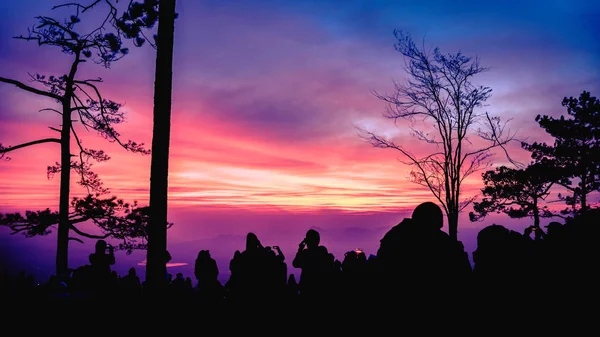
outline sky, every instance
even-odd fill
[[[476,56],[490,70],[477,76],[475,82],[494,89],[484,110],[507,121],[520,140],[547,141],[548,137],[534,120],[537,113],[557,116],[565,112],[560,103],[565,96],[578,96],[584,89],[596,96],[600,88],[599,2],[595,1],[507,1],[486,3],[479,1],[280,1],[178,0],[175,35],[171,148],[169,167],[169,219],[176,224],[168,232],[169,248],[177,265],[170,269],[192,277],[191,265],[200,249],[209,249],[219,264],[221,280],[226,280],[229,260],[236,249],[243,250],[245,234],[254,231],[265,245],[281,245],[290,265],[296,246],[310,227],[321,231],[322,242],[341,260],[344,252],[359,247],[374,255],[382,235],[423,201],[435,201],[428,190],[407,180],[411,169],[400,162],[397,151],[373,148],[358,136],[357,127],[366,128],[401,142],[419,154],[432,150],[411,139],[406,124],[395,125],[382,116],[386,105],[372,94],[393,92],[393,81],[405,80],[402,57],[394,48],[393,29],[401,29],[429,47],[439,47],[442,52]],[[102,95],[124,105],[128,120],[117,128],[124,138],[151,144],[155,50],[147,46],[131,49],[130,54],[107,69],[95,64],[84,64],[80,73],[85,78],[103,77]],[[65,16],[66,12],[49,10],[59,2],[47,0],[1,1],[0,6],[0,76],[27,81],[29,73],[64,74],[71,59],[55,49],[11,38],[26,33],[38,14]],[[10,161],[0,163],[0,213],[58,207],[58,178],[46,179],[46,167],[60,159],[57,144],[44,144],[12,152]],[[0,142],[6,146],[55,135],[50,127],[59,127],[59,115],[38,111],[55,103],[0,82]],[[86,146],[104,149],[112,158],[108,161],[93,166],[112,193],[128,201],[148,202],[150,157],[129,153],[91,133],[81,132]],[[4,253],[42,275],[53,270],[56,237],[26,238],[11,235],[2,227],[0,241]],[[483,226],[495,222],[519,230],[528,223],[500,216],[488,218],[482,223],[470,223],[466,211],[460,218],[459,236],[470,253],[474,248],[474,237]],[[85,264],[94,242],[71,243],[71,266]],[[120,274],[144,261],[144,251],[128,255],[119,252],[116,268]],[[475,173],[463,184],[463,196],[477,195],[482,185],[480,173]],[[513,156],[527,162],[528,155],[515,144],[509,148]],[[491,159],[497,166],[507,162],[500,153]],[[85,193],[73,179],[73,196]],[[98,10],[89,20],[98,19]]]

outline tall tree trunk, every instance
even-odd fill
[[[537,229],[541,228],[540,227],[540,220],[539,211],[535,210],[534,213],[534,227]]]
[[[69,214],[70,192],[71,160],[71,136],[72,118],[71,103],[74,88],[73,86],[76,73],[77,73],[81,55],[81,47],[74,51],[75,57],[70,69],[65,86],[65,91],[62,100],[62,118],[61,141],[61,175],[59,201],[59,219],[57,239],[56,273],[58,277],[67,277],[69,272],[68,263],[69,235],[70,229]]]
[[[159,6],[159,17],[155,76],[153,137],[152,142],[152,153],[150,179],[150,216],[148,232],[148,242],[146,280],[153,289],[162,289],[166,284],[166,262],[165,255],[167,246],[168,173],[170,137],[172,86],[172,76],[175,10],[175,0],[161,0]]]
[[[581,209],[580,213],[584,213],[588,210],[587,203],[587,197],[588,191],[586,186],[587,184],[587,174],[583,174],[581,178],[581,196],[580,194]]]
[[[448,221],[448,227],[449,235],[453,240],[458,241],[457,232],[458,234],[457,228],[458,230],[458,216],[459,214],[458,209],[453,209],[449,207],[449,210],[447,215]]]
[[[534,204],[533,215],[534,216],[535,238],[537,240],[541,240],[542,238],[542,232],[540,226],[540,217],[538,205],[537,198],[534,200]]]
[[[57,238],[56,269],[56,275],[61,278],[66,277],[68,273],[68,257],[69,235],[70,226],[69,221],[69,206],[71,162],[70,139],[71,126],[70,95],[66,95],[63,99],[62,108],[61,153],[61,165],[59,203],[59,220]]]

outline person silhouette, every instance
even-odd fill
[[[322,298],[326,295],[328,288],[328,278],[330,277],[333,266],[330,262],[330,258],[329,253],[326,247],[320,245],[320,235],[315,229],[309,229],[306,234],[305,238],[300,242],[299,247],[292,264],[296,268],[301,269],[299,285],[299,292],[300,298],[311,302]]]
[[[410,218],[406,218],[387,232],[381,241],[377,256],[377,266],[385,285],[379,290],[386,292],[379,295],[390,298],[412,296],[416,300],[422,300],[425,293],[431,299],[438,299],[438,294],[446,295],[446,291],[438,285],[443,280],[452,284],[451,289],[455,287],[466,287],[462,282],[467,282],[471,269],[468,257],[461,243],[455,241],[446,233],[442,231],[444,216],[442,209],[436,204],[432,202],[425,202],[418,205],[413,211]]]
[[[260,241],[255,233],[249,232],[246,237],[246,249],[240,253],[237,250],[233,258],[230,263],[231,276],[227,286],[230,292],[230,298],[239,303],[249,304],[263,299],[268,286],[266,268],[268,260],[268,256],[265,248]]]
[[[446,232],[442,231],[444,216],[442,209],[436,204],[432,202],[425,202],[418,205],[413,211],[411,218],[415,224],[417,237],[415,241],[419,246],[415,247],[421,252],[416,255],[416,268],[421,275],[422,284],[436,285],[440,280],[446,280],[452,284],[454,289],[461,287],[465,287],[471,273],[471,268],[467,253],[465,252],[462,243],[451,238]],[[440,290],[441,293],[446,293],[446,290]]]
[[[194,274],[197,280],[197,293],[200,299],[205,302],[209,301],[213,302],[218,300],[222,300],[224,295],[224,289],[222,285],[218,280],[218,275],[219,273],[217,263],[211,256],[209,250],[200,250],[197,256],[195,263]]]
[[[96,292],[104,292],[109,291],[109,287],[113,277],[112,276],[111,266],[115,264],[114,249],[112,245],[108,245],[106,241],[102,240],[98,240],[95,245],[95,252],[89,255],[90,269],[92,281]]]
[[[128,274],[124,276],[120,279],[120,284],[122,292],[125,296],[137,296],[141,295],[142,287],[140,279],[135,268],[131,267],[128,271]]]

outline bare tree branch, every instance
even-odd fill
[[[39,112],[48,111],[56,112],[57,114],[62,115],[62,112],[57,110],[58,109],[50,108],[42,108],[44,109],[40,109]]]
[[[81,13],[83,13],[92,8],[96,5],[103,0],[95,0],[94,2],[89,5],[85,6],[78,3],[68,3],[57,5],[51,8],[54,9],[52,10],[64,7],[75,7],[77,11],[77,16]]]
[[[81,236],[86,238],[93,239],[105,239],[111,236],[110,235],[110,234],[99,235],[95,235],[84,232],[80,230],[76,227],[72,225],[71,224],[70,228],[72,231]]]
[[[3,147],[0,144],[0,154],[8,153],[9,152],[22,148],[34,145],[53,142],[54,143],[59,143],[60,145],[60,139],[56,138],[44,138],[46,139],[41,139],[13,146]]]
[[[0,82],[2,82],[15,85],[19,88],[24,90],[38,95],[47,97],[52,98],[58,101],[59,101],[63,98],[61,96],[48,92],[29,86],[19,81],[2,77],[0,77]]]
[[[68,240],[71,241],[75,241],[82,244],[84,243],[83,240],[82,240],[78,238],[73,237],[69,237]]]

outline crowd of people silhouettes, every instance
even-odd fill
[[[313,229],[307,231],[292,261],[292,266],[301,269],[299,281],[288,270],[286,258],[278,246],[264,246],[253,232],[247,233],[245,251],[235,251],[229,265],[231,275],[224,285],[218,280],[219,270],[208,250],[200,250],[196,258],[194,272],[195,281],[181,273],[167,275],[169,283],[168,297],[178,299],[189,299],[212,306],[247,306],[257,302],[278,305],[310,303],[322,305],[335,303],[354,306],[385,302],[392,303],[417,303],[475,301],[470,303],[507,303],[524,297],[546,299],[576,298],[595,287],[598,247],[593,243],[599,229],[594,224],[599,214],[597,208],[563,223],[551,222],[545,232],[541,228],[529,227],[522,234],[497,224],[485,226],[477,235],[477,247],[473,254],[473,268],[461,242],[452,239],[442,230],[443,214],[439,206],[431,202],[425,202],[415,208],[410,219],[406,218],[387,232],[381,240],[377,254],[368,256],[361,250],[347,251],[341,261],[320,244],[320,233]],[[98,298],[139,299],[144,297],[145,289],[134,267],[122,278],[110,269],[115,262],[114,249],[104,241],[99,239],[87,265],[75,269],[67,281],[52,277],[43,285],[36,285],[32,277],[23,272],[14,280],[4,279],[3,288],[5,297],[16,296],[23,298],[94,299]],[[543,232],[535,236],[535,231]]]

